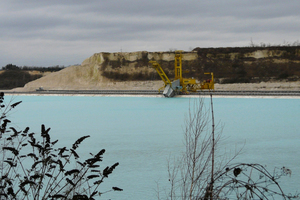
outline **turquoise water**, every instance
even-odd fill
[[[111,176],[104,182],[103,190],[112,186],[117,186],[124,189],[122,193],[117,192],[104,194],[103,199],[156,199],[157,184],[162,191],[168,184],[167,169],[167,158],[179,154],[183,149],[183,132],[185,115],[188,113],[189,103],[195,99],[183,98],[126,97],[100,97],[78,96],[13,96],[14,101],[24,101],[8,116],[20,130],[30,125],[32,131],[40,132],[41,123],[51,128],[52,140],[59,139],[60,145],[71,145],[75,140],[84,135],[91,135],[81,146],[82,153],[95,152],[102,148],[106,149],[103,167],[119,161],[120,164]],[[242,147],[244,148],[235,162],[260,163],[270,168],[286,166],[292,170],[292,177],[284,177],[280,179],[284,187],[293,192],[299,190],[300,180],[300,125],[299,121],[300,107],[300,99],[273,99],[251,98],[214,98],[215,119],[223,128],[222,137],[219,152],[231,152]],[[12,96],[6,96],[7,101]],[[206,100],[207,107],[209,102]]]

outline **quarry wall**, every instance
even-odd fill
[[[243,48],[196,48],[192,51],[182,52],[183,57],[182,61],[184,70],[190,71],[182,76],[187,77],[194,77],[201,80],[205,77],[204,72],[214,72],[217,81],[226,83],[251,82],[264,80],[266,81],[271,78],[284,78],[299,79],[300,75],[300,47],[274,47],[262,48],[247,47]],[[89,66],[95,69],[98,69],[102,76],[109,79],[122,81],[131,80],[159,80],[160,78],[152,67],[149,61],[154,60],[160,64],[167,75],[171,78],[174,76],[174,60],[175,52],[156,52],[138,51],[140,52],[97,53],[83,61],[82,66]]]

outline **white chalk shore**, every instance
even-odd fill
[[[167,98],[162,95],[138,95],[110,94],[36,94],[16,93],[11,93],[9,94],[5,94],[5,96],[77,96],[86,97],[84,96],[93,97],[140,97],[159,98]],[[261,96],[235,95],[213,95],[213,98],[251,98],[255,99],[259,98],[264,99],[300,99],[300,96],[266,96]],[[198,97],[206,98],[210,98],[210,96],[206,95],[176,95],[178,96],[172,98],[200,98]]]

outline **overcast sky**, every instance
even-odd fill
[[[167,51],[171,49],[190,50],[196,47],[236,47],[249,46],[251,42],[256,43],[277,44],[292,43],[300,39],[300,0],[294,0],[167,0],[27,0],[0,0],[0,67],[10,63],[20,66],[46,66],[79,64],[85,59],[99,52],[161,51]]]

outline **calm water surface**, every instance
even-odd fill
[[[102,186],[103,190],[116,186],[123,188],[123,192],[106,193],[101,199],[138,199],[149,200],[156,199],[157,184],[161,191],[168,186],[167,167],[167,159],[171,156],[177,156],[182,150],[184,120],[189,108],[189,103],[196,99],[182,98],[127,97],[100,97],[78,96],[13,96],[14,101],[24,101],[9,116],[16,126],[22,129],[29,125],[32,131],[40,132],[41,123],[51,128],[52,140],[60,139],[59,144],[70,146],[75,140],[84,135],[91,135],[80,147],[83,155],[97,151],[103,148],[107,150],[104,156],[103,168],[116,162],[121,163],[111,176],[105,182]],[[224,127],[220,147],[220,152],[232,152],[244,146],[242,153],[234,162],[259,163],[265,165],[272,171],[274,167],[286,166],[292,170],[292,177],[283,177],[280,182],[290,192],[300,191],[300,125],[299,121],[300,107],[300,99],[273,99],[251,98],[214,98],[215,121]],[[12,96],[6,96],[7,101]],[[207,107],[209,102],[206,98]]]

